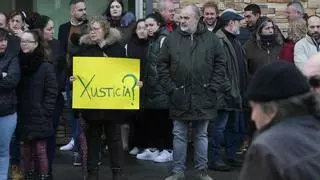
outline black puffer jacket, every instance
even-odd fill
[[[57,93],[57,85],[56,76],[53,65],[34,53],[32,54],[24,54],[20,53],[21,70],[22,74],[21,79],[19,86],[18,93],[18,131],[20,135],[22,140],[31,140],[44,139],[52,135],[53,131],[52,122],[52,118],[54,110]]]
[[[155,36],[150,39],[148,48],[146,61],[143,64],[144,69],[142,75],[144,80],[143,93],[143,104],[145,109],[168,109],[169,107],[169,100],[168,96],[161,85],[160,84],[157,65],[158,55],[159,57],[161,47],[165,39],[169,33],[169,31],[164,28],[161,28],[156,34]]]
[[[148,40],[144,39],[138,39],[137,35],[135,34],[134,34],[131,39],[125,47],[126,47],[126,56],[129,58],[133,58],[140,59],[140,80],[145,83],[143,75],[145,70],[145,64],[148,47]],[[140,107],[142,108],[144,107],[145,91],[145,86],[143,86],[140,91]]]
[[[0,54],[0,116],[3,116],[11,114],[16,112],[17,97],[16,96],[16,89],[18,85],[20,77],[20,72],[19,61],[16,55],[7,49],[7,50],[4,54]],[[8,74],[5,76],[3,76],[3,72],[4,73]]]
[[[66,81],[66,77],[67,61],[66,61],[64,56],[62,53],[60,46],[60,41],[55,39],[48,42],[51,49],[51,54],[49,58],[50,62],[52,62],[54,66],[56,74],[57,79],[58,87],[59,92],[63,91],[65,86]]]

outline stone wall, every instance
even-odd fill
[[[251,3],[254,3],[260,5],[262,12],[262,14],[269,17],[273,19],[283,32],[285,35],[287,30],[288,24],[288,22],[286,18],[286,4],[290,1],[288,0],[216,0],[219,6],[219,10],[223,10],[227,8],[232,8],[242,13],[244,7]],[[305,12],[309,15],[320,14],[320,0],[303,0],[302,2],[305,8]],[[180,8],[188,4],[194,3],[195,4],[201,8],[202,6],[206,1],[207,0],[172,0],[176,3],[176,8]],[[155,5],[157,4],[155,1]]]

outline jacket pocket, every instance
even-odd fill
[[[186,87],[182,86],[180,87],[175,90],[174,91],[171,95],[170,98],[170,103],[171,101],[170,105],[174,108],[181,110],[187,110],[188,108],[188,102],[186,93],[185,88]]]
[[[213,108],[217,107],[218,97],[217,98],[217,93],[212,89],[211,88],[209,84],[204,84],[202,88],[201,88],[203,92],[202,94],[202,98],[201,98],[202,100],[201,107],[205,109]]]

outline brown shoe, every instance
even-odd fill
[[[11,165],[10,168],[10,176],[12,180],[23,180],[23,174],[19,166],[15,165]]]

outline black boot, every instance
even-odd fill
[[[112,169],[112,172],[113,176],[112,180],[128,180],[123,174],[122,170],[119,168],[115,169]]]
[[[88,170],[87,179],[85,180],[99,180],[99,168],[95,168],[95,169]]]
[[[48,175],[48,177],[49,175],[48,180],[53,180],[54,179],[53,176],[52,172],[49,172]]]
[[[35,179],[34,174],[35,176],[34,171],[27,171],[29,172],[25,172],[24,175],[24,180],[34,180]]]
[[[49,174],[39,174],[38,176],[38,180],[49,180],[50,177]]]

